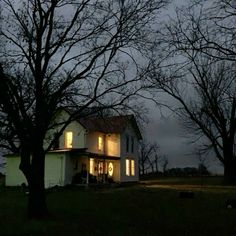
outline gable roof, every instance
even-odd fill
[[[125,116],[121,116],[101,117],[91,117],[83,118],[79,119],[79,123],[83,125],[86,129],[90,131],[94,131],[106,133],[122,133],[129,123],[130,124],[131,124],[134,129],[139,140],[143,138],[138,127],[136,120],[133,115],[127,115]]]

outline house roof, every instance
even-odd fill
[[[113,133],[122,133],[129,123],[130,124],[131,124],[134,129],[139,140],[141,140],[142,136],[135,118],[134,115],[128,115],[110,116],[105,113],[103,115],[103,111],[98,110],[102,108],[95,107],[93,108],[86,108],[83,114],[78,114],[75,116],[75,120],[81,124],[84,128],[90,131],[94,131],[106,133],[106,134]],[[73,112],[70,108],[66,108],[64,109],[68,114],[73,114]]]
[[[125,116],[121,116],[101,117],[91,117],[83,118],[79,119],[79,121],[86,129],[90,131],[94,131],[106,133],[122,133],[129,123],[130,124],[131,124],[135,131],[137,135],[138,139],[142,139],[142,136],[139,129],[136,121],[133,115],[127,115]]]

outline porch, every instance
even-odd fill
[[[72,183],[75,184],[102,184],[120,182],[120,158],[118,157],[105,156],[97,154],[91,153],[87,153],[86,155],[80,156],[73,156],[72,158],[73,168],[73,172]]]

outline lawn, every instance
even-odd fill
[[[212,189],[205,186],[203,191],[201,188],[194,189],[194,199],[183,199],[179,198],[179,192],[190,187],[186,185],[175,185],[171,186],[162,184],[162,189],[154,185],[146,185],[140,186],[97,190],[95,189],[61,189],[49,192],[47,196],[51,217],[43,222],[29,221],[26,218],[26,205],[27,197],[20,189],[0,187],[0,235],[20,235],[24,236],[63,235],[69,236],[80,235],[126,236],[127,235],[137,236],[142,235],[158,236],[167,235],[183,235],[231,236],[236,235],[236,209],[227,209],[225,203],[228,198],[236,198],[236,189],[232,187],[216,187],[213,192]]]

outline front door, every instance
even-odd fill
[[[104,161],[98,161],[98,181],[101,182],[106,182],[107,180],[107,163]]]

